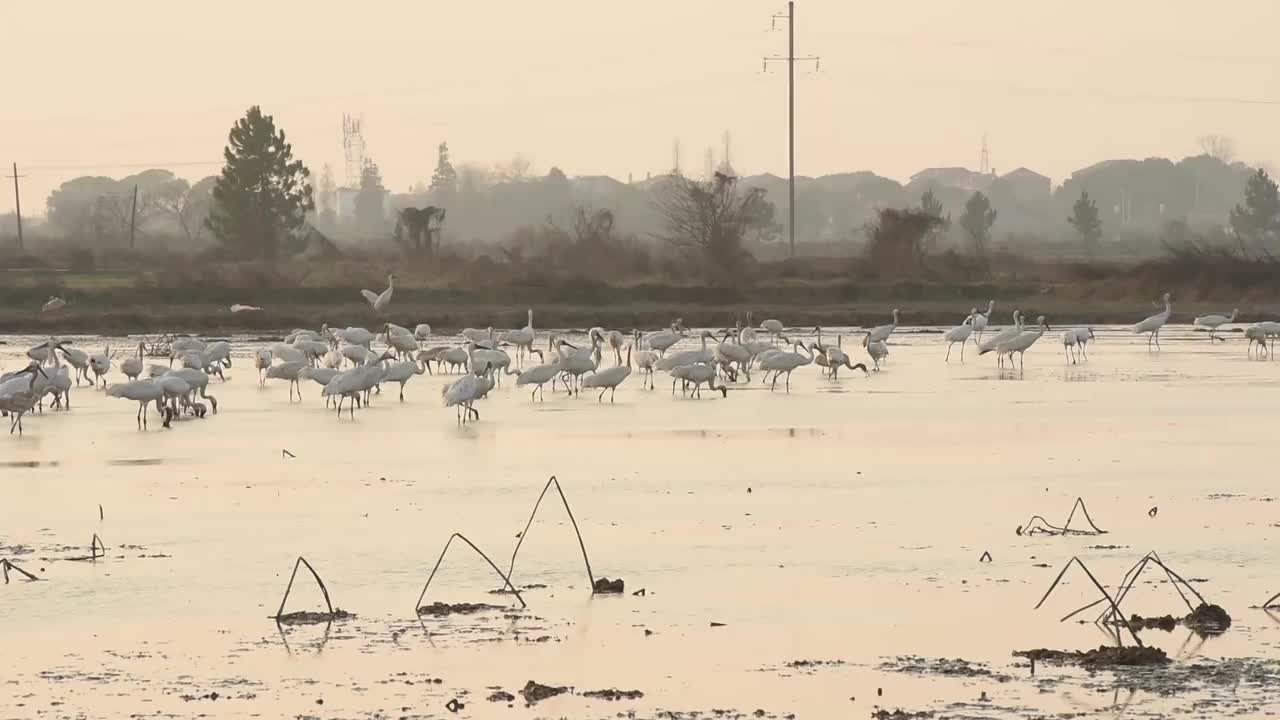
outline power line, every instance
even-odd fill
[[[143,163],[115,163],[52,165],[40,165],[28,166],[24,168],[29,172],[33,171],[38,172],[72,170],[138,169],[161,169],[173,167],[210,166],[220,166],[224,164],[223,160],[215,161],[178,161]]]
[[[786,14],[775,13],[771,18],[771,27],[776,28],[777,21],[785,19],[788,27],[788,54],[784,57],[763,57],[763,66],[766,71],[770,61],[786,61],[788,68],[788,153],[789,175],[789,205],[788,209],[790,257],[795,258],[795,164],[794,121],[795,113],[794,68],[796,61],[806,62],[813,61],[816,69],[820,63],[820,58],[816,56],[796,57],[794,49],[795,39],[795,0],[788,0]]]

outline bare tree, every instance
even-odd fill
[[[1217,134],[1204,134],[1197,139],[1198,145],[1204,154],[1228,164],[1234,161],[1237,156],[1234,140],[1226,136]]]
[[[185,179],[177,178],[156,189],[154,193],[154,201],[158,210],[172,219],[179,227],[189,242],[198,243],[203,239],[205,229],[204,220],[210,212],[212,199],[211,193],[216,180],[214,175],[198,181],[195,185],[190,185]]]
[[[741,245],[746,232],[768,214],[761,210],[766,198],[764,189],[752,188],[743,193],[738,192],[738,179],[716,172],[710,181],[697,181],[678,175],[671,176],[656,189],[653,204],[663,220],[663,230],[659,237],[694,261],[700,263],[707,276],[737,278],[748,256]]]
[[[531,175],[532,164],[524,155],[517,154],[507,163],[496,166],[495,170],[499,180],[507,182],[520,182],[528,179]]]

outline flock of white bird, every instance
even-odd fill
[[[481,418],[475,405],[507,377],[513,377],[515,387],[529,389],[531,400],[544,400],[547,383],[575,397],[585,388],[613,401],[617,389],[637,370],[644,389],[655,389],[654,374],[665,371],[684,393],[699,398],[704,387],[727,398],[731,383],[750,382],[753,370],[776,392],[780,380],[788,393],[793,372],[813,363],[834,381],[842,368],[871,374],[865,362],[853,362],[838,334],[834,343],[824,341],[822,327],[813,328],[814,341],[789,339],[785,325],[777,319],[717,331],[703,330],[695,335],[678,319],[667,328],[647,333],[591,328],[582,347],[555,333],[548,336],[546,352],[537,346],[532,309],[528,311],[526,327],[503,332],[466,327],[453,343],[426,346],[434,337],[428,323],[410,329],[387,322],[376,332],[360,327],[295,329],[280,341],[253,354],[260,387],[271,381],[287,381],[290,401],[302,401],[302,384],[315,382],[326,402],[340,417],[345,403],[350,418],[385,387],[398,386],[399,401],[405,401],[405,386],[420,374],[456,373],[462,376],[441,387],[443,406],[454,409],[460,424]],[[163,351],[154,347],[150,356],[168,360],[165,364],[146,363],[147,347],[139,342],[135,352],[117,360],[109,348],[90,354],[54,337],[27,350],[28,366],[0,376],[0,413],[11,418],[10,434],[22,431],[22,419],[50,399],[51,409],[70,410],[72,385],[102,386],[107,396],[138,402],[137,425],[147,429],[149,407],[153,406],[167,429],[175,419],[218,413],[217,399],[208,392],[211,379],[232,366],[231,344],[189,337],[173,340]],[[984,311],[972,307],[961,324],[942,334],[948,363],[957,343],[961,362],[971,341],[980,356],[995,352],[999,367],[1025,368],[1025,353],[1051,329],[1044,315],[1027,327],[1019,310],[1013,310],[1013,325],[992,332],[993,300]],[[898,327],[900,312],[894,308],[891,323],[860,331],[862,347],[876,372],[889,355],[888,339]],[[1264,321],[1245,328],[1249,355],[1270,356],[1280,323]],[[1092,327],[1067,327],[1060,335],[1065,357],[1072,364],[1087,360]],[[1159,335],[1172,316],[1171,296],[1164,294],[1164,310],[1133,325],[1132,333],[1147,335],[1148,349],[1160,350]],[[1196,317],[1193,326],[1208,331],[1211,343],[1239,312]],[[362,292],[375,311],[385,311],[394,291],[394,275],[384,293]],[[107,385],[107,375],[115,369],[126,381]],[[698,347],[676,351],[677,343],[695,338]],[[613,365],[605,366],[605,351],[612,353]]]

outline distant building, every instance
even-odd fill
[[[968,191],[985,191],[996,178],[994,174],[983,173],[960,167],[941,167],[925,169],[913,175],[910,180],[911,184],[927,183],[956,188]]]
[[[1048,200],[1051,195],[1052,184],[1049,178],[1024,167],[1020,167],[1000,177],[1001,184],[1020,202],[1030,204],[1038,203]]]

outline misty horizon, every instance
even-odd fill
[[[449,142],[456,164],[497,165],[523,155],[536,175],[558,166],[570,175],[641,179],[671,170],[673,141],[680,140],[682,169],[699,175],[707,147],[720,157],[723,131],[733,133],[733,164],[742,174],[786,174],[786,81],[782,71],[760,72],[760,57],[785,53],[785,32],[769,32],[769,17],[781,3],[752,1],[732,7],[653,3],[633,8],[572,3],[553,14],[539,8],[507,6],[500,25],[483,8],[400,6],[369,13],[364,22],[333,12],[311,12],[299,23],[296,8],[260,7],[261,23],[247,30],[236,24],[236,2],[213,13],[187,12],[185,19],[203,33],[174,32],[172,13],[86,7],[69,23],[47,6],[6,7],[0,14],[12,28],[58,25],[78,53],[52,54],[36,44],[41,33],[18,33],[8,48],[16,55],[43,58],[17,76],[18,112],[0,117],[0,160],[19,163],[26,216],[44,215],[46,197],[63,181],[88,174],[121,177],[153,166],[193,180],[218,172],[228,129],[250,104],[260,104],[285,130],[298,156],[316,175],[326,163],[342,178],[341,116],[362,115],[368,156],[381,167],[387,188],[400,193],[430,177],[438,142]],[[924,167],[979,167],[983,134],[988,137],[991,167],[1001,174],[1025,166],[1062,183],[1072,171],[1106,159],[1195,156],[1197,136],[1213,132],[1235,139],[1242,162],[1265,166],[1280,154],[1268,109],[1277,103],[1263,94],[1269,55],[1247,49],[1266,46],[1266,29],[1280,10],[1264,2],[1238,3],[1232,16],[1206,16],[1190,3],[1048,4],[1029,11],[1005,0],[983,8],[863,9],[817,0],[797,3],[797,53],[821,55],[821,70],[797,70],[797,175],[812,177],[863,169],[903,182]],[[221,52],[231,31],[261,49],[250,59]],[[138,83],[85,83],[89,62],[97,75],[145,74]],[[300,56],[306,69],[282,83],[273,68],[296,68]],[[0,213],[13,212],[12,192],[0,193]],[[300,29],[294,40],[273,37],[281,26]]]

